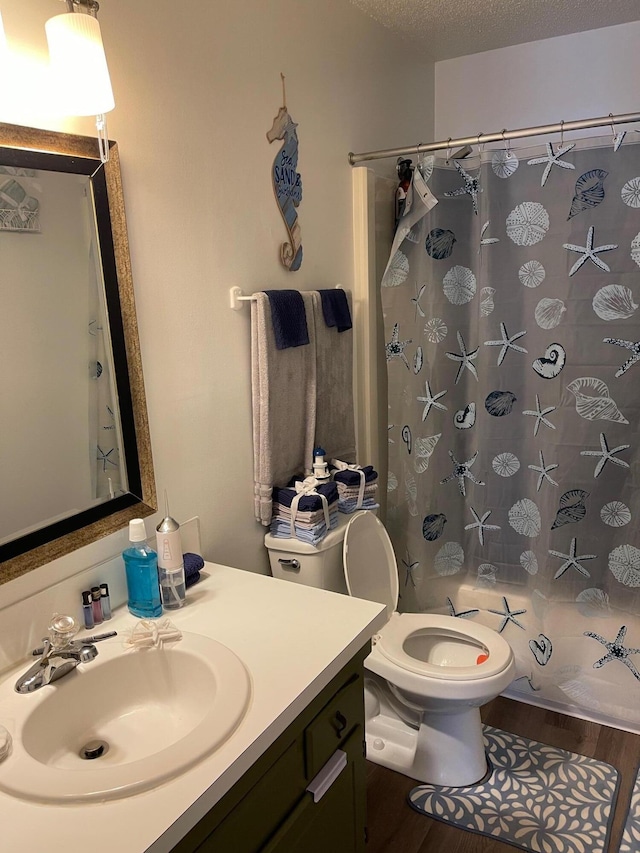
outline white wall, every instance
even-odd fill
[[[265,287],[311,289],[339,284],[350,288],[353,274],[351,183],[347,152],[390,147],[432,137],[433,65],[359,11],[339,0],[242,0],[184,5],[171,0],[104,0],[99,13],[117,105],[109,120],[109,135],[119,142],[158,495],[167,489],[173,514],[180,520],[199,514],[205,558],[262,572],[268,571],[262,529],[253,519],[249,338],[249,310],[235,314],[228,307],[228,288],[237,284],[248,293]],[[299,211],[304,251],[302,270],[289,274],[279,263],[279,246],[286,236],[272,193],[270,167],[277,148],[264,137],[281,103],[280,71],[286,75],[288,108],[298,127],[304,196]],[[27,67],[42,65],[46,52],[44,20],[60,11],[51,0],[0,0],[7,36]],[[125,534],[120,534],[1,587],[1,603],[77,571],[123,546]],[[91,120],[60,121],[47,113],[46,102],[38,111],[6,107],[2,119],[92,134]]]
[[[640,21],[632,23],[494,50],[436,63],[435,139],[448,139],[523,127],[640,111],[639,81],[640,77]]]

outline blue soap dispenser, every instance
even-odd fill
[[[122,554],[125,565],[128,594],[128,609],[135,616],[142,618],[159,617],[162,613],[162,605],[160,596],[157,561],[157,554],[146,542],[146,532],[144,519],[134,519],[129,522],[129,546]]]

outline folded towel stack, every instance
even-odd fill
[[[332,476],[338,490],[338,510],[343,513],[352,513],[358,510],[375,510],[379,508],[379,504],[376,499],[378,487],[378,474],[372,466],[364,466],[350,465],[335,459],[330,461],[333,467]]]
[[[270,527],[271,535],[278,538],[295,538],[317,547],[329,530],[335,528],[338,523],[338,485],[332,482],[322,483],[312,476],[302,480],[294,480],[293,485],[288,487],[275,487],[272,496],[273,515]]]

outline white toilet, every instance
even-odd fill
[[[294,539],[281,539],[265,535],[273,576],[386,604],[389,621],[373,639],[372,653],[366,658],[365,700],[367,759],[421,781],[450,786],[472,785],[487,773],[479,708],[502,692],[516,676],[513,652],[504,638],[490,628],[459,618],[433,614],[397,613],[398,575],[393,547],[384,526],[371,511],[341,517],[339,527],[329,533],[317,548]]]

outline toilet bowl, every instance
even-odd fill
[[[338,529],[331,531],[317,548],[292,539],[278,539],[268,534],[265,538],[273,576],[340,592],[387,605],[387,622],[373,639],[372,651],[365,660],[365,718],[367,759],[423,782],[452,786],[471,785],[485,776],[487,769],[479,707],[503,692],[516,675],[513,652],[504,638],[491,629],[461,618],[421,613],[397,613],[398,575],[393,547],[384,526],[372,512],[360,512],[342,519]]]

